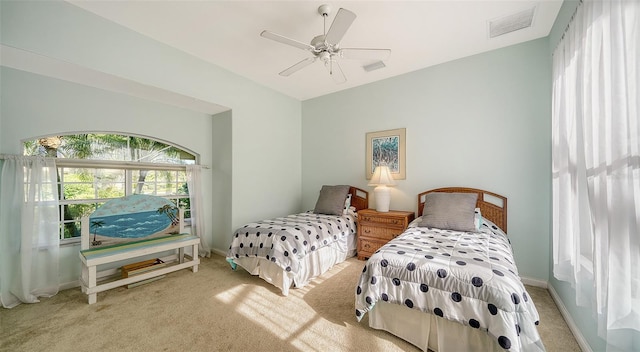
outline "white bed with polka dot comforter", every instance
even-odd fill
[[[413,226],[381,248],[367,262],[360,277],[356,290],[356,316],[359,321],[380,302],[384,307],[402,305],[411,315],[413,311],[429,313],[434,316],[464,325],[457,339],[474,329],[483,333],[488,338],[491,349],[514,351],[545,351],[536,327],[539,320],[538,313],[518,275],[509,241],[506,235],[490,221],[483,219],[484,223],[478,232],[463,232]],[[409,341],[420,346],[424,337],[418,332],[407,331],[407,336],[419,336],[419,342]],[[464,346],[464,341],[454,341],[454,337],[448,341],[457,346],[449,350],[455,350]],[[489,348],[476,345],[475,350],[485,350]],[[439,351],[447,350],[446,346],[440,346]]]
[[[246,224],[235,231],[227,256],[227,260],[234,270],[240,265],[253,275],[257,275],[281,289],[283,294],[288,295],[289,286],[302,287],[311,279],[325,272],[336,264],[355,254],[355,236],[356,230],[355,217],[351,215],[326,215],[308,212]]]

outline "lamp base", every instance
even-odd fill
[[[390,200],[391,197],[389,188],[383,185],[377,186],[374,190],[376,205],[376,211],[381,212],[389,212]]]

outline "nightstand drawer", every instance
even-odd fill
[[[402,226],[398,228],[393,228],[370,226],[362,223],[360,236],[372,237],[389,240],[394,238],[398,235],[403,232],[404,228]]]
[[[360,238],[359,241],[358,254],[359,258],[367,258],[388,242],[384,240],[381,241],[366,238]]]
[[[382,246],[402,233],[413,219],[415,214],[412,212],[391,210],[387,212],[378,212],[373,209],[363,209],[358,212],[358,221],[357,225],[358,241],[357,249],[358,253],[358,258],[362,260],[369,257]]]
[[[363,215],[360,220],[362,224],[367,222],[374,223],[378,226],[381,225],[391,227],[397,227],[402,229],[406,226],[404,218],[390,217],[382,217],[371,215]]]

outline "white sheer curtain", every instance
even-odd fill
[[[200,256],[209,257],[211,251],[207,241],[203,234],[205,234],[204,217],[202,193],[201,188],[201,177],[202,167],[199,165],[187,165],[186,170],[187,180],[187,184],[189,192],[191,215],[191,233],[200,237],[199,254]]]
[[[59,213],[56,165],[54,159],[39,157],[3,156],[2,169],[0,176],[0,300],[3,307],[11,308],[22,303],[38,303],[38,297],[49,297],[57,294],[59,285]]]
[[[576,304],[583,306],[592,306],[597,317],[599,335],[607,340],[607,350],[639,350],[638,341],[633,342],[631,330],[640,331],[640,103],[640,1],[611,0],[607,1],[583,1],[553,55],[553,241],[554,277],[569,282],[576,288]]]

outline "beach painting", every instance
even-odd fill
[[[179,219],[178,208],[170,201],[162,197],[136,194],[120,198],[112,199],[101,206],[89,216],[90,242],[92,248],[164,236],[179,233]]]

